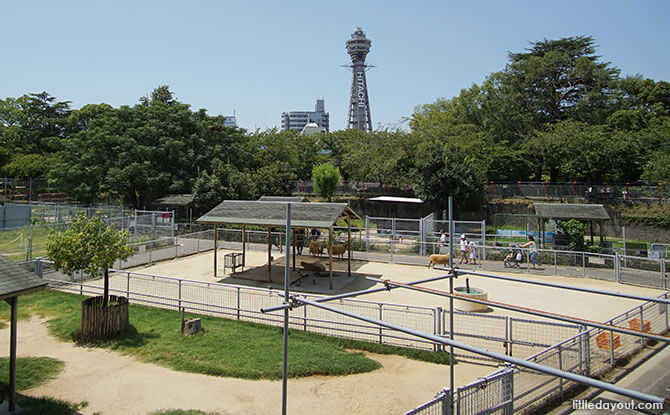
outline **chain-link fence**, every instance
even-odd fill
[[[649,201],[658,201],[665,202],[670,200],[670,187],[661,183],[650,185],[623,183],[612,184],[604,183],[597,184],[579,183],[515,182],[496,183],[491,182],[488,187],[488,198],[503,198],[522,197],[565,200],[576,199],[584,199],[588,201],[603,202],[613,202],[626,200]]]
[[[450,403],[450,389],[446,388],[439,392],[434,399],[404,414],[405,415],[445,415],[449,414],[462,415],[490,414],[507,415],[513,414],[513,369],[505,368],[477,380],[467,385],[455,389],[453,395],[453,412]]]
[[[127,297],[131,302],[159,307],[276,325],[283,325],[281,313],[262,314],[259,309],[282,305],[283,300],[279,291],[153,275],[128,271],[112,270],[110,274],[110,292]],[[556,339],[570,336],[578,331],[578,326],[510,317],[456,311],[454,313],[454,335],[456,339],[488,349],[523,358],[554,343]],[[443,350],[437,344],[427,341],[322,309],[303,307],[290,311],[292,327],[307,331],[378,343],[429,350]],[[448,318],[449,311],[440,307],[434,308],[348,299],[338,301],[338,307],[347,311],[412,329],[445,337],[449,335]],[[95,295],[102,292],[102,284],[99,278],[92,278],[81,273],[67,275],[53,270],[50,261],[36,260],[38,271],[51,285],[60,289],[83,294]],[[471,354],[465,353],[460,356],[477,357]],[[305,294],[310,299],[320,296]]]
[[[490,382],[485,381],[483,389],[480,380],[457,390],[454,395],[455,414],[509,413],[513,412],[527,414],[537,413],[549,402],[563,399],[567,392],[580,385],[576,382],[515,366],[509,379],[489,391]],[[648,340],[638,336],[579,326],[578,333],[564,338],[553,345],[525,359],[546,366],[585,376],[597,377],[612,369],[618,362],[623,361],[642,349]],[[647,302],[603,323],[660,335],[667,333],[670,329],[669,306],[663,303]],[[445,414],[449,410],[448,389],[439,392],[436,398],[406,414]],[[520,337],[530,339],[536,322],[529,320],[530,326],[523,328]],[[545,325],[543,337],[550,341],[557,339],[567,332],[555,331],[556,336],[551,340],[546,337],[550,332]],[[471,401],[464,400],[463,396],[471,395],[476,397]],[[502,372],[498,371],[483,379],[491,379]],[[658,298],[670,298],[670,293],[665,293]],[[504,399],[508,394],[512,394],[514,398]],[[485,391],[478,391],[477,385]]]

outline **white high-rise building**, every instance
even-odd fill
[[[305,126],[309,123],[314,123],[320,127],[325,128],[325,131],[329,131],[329,113],[325,112],[325,104],[324,99],[316,99],[315,111],[301,111],[283,112],[281,115],[281,129],[285,131],[291,130],[302,131]]]

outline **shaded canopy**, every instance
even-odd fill
[[[26,270],[21,266],[0,255],[0,299],[8,298],[26,294],[43,289],[47,286],[47,282]]]
[[[198,223],[209,224],[231,224],[281,227],[286,225],[286,205],[290,202],[268,201],[251,201],[225,200],[197,220]],[[342,217],[359,218],[359,216],[344,203],[291,202],[291,227],[330,228]]]
[[[535,215],[541,218],[569,220],[569,219],[588,220],[593,220],[598,221],[611,219],[602,204],[570,204],[548,203],[534,203]]]

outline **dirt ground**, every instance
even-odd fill
[[[282,390],[281,381],[233,379],[178,372],[152,364],[147,364],[108,350],[75,346],[71,343],[60,342],[49,336],[43,321],[35,319],[28,321],[20,321],[18,325],[18,356],[48,356],[65,362],[64,371],[55,379],[41,386],[22,392],[32,396],[51,396],[74,402],[88,401],[88,405],[82,412],[86,414],[147,414],[155,410],[172,408],[217,411],[223,414],[277,414],[280,410]],[[366,354],[371,358],[380,362],[384,367],[371,373],[343,376],[326,377],[322,376],[288,380],[288,412],[294,414],[360,414],[401,413],[429,400],[448,382],[449,366],[431,364],[394,356]],[[457,384],[464,384],[492,372],[494,368],[490,366],[460,363],[455,366],[455,376]],[[9,344],[9,329],[0,330],[0,343]]]
[[[277,414],[281,409],[281,381],[254,381],[184,373],[141,362],[108,350],[80,347],[57,341],[48,335],[43,320],[19,321],[18,332],[18,356],[49,356],[66,362],[64,371],[55,379],[39,387],[24,392],[33,396],[51,396],[75,402],[87,401],[88,405],[82,412],[86,414],[146,414],[156,410],[169,408],[196,409],[231,414]],[[367,374],[327,377],[319,376],[288,380],[288,411],[293,414],[359,414],[402,413],[429,400],[443,387],[448,386],[449,367],[414,361],[400,357],[368,354],[383,365],[382,369]],[[601,321],[612,317],[637,305],[636,301],[507,282],[471,276],[470,286],[487,290],[491,299]],[[223,274],[223,255],[229,251],[221,250],[218,255],[219,277],[213,278],[213,256],[211,252],[134,269],[139,272],[214,282],[227,282],[266,287],[267,282],[241,280]],[[356,272],[380,275],[384,278],[405,282],[441,275],[445,272],[424,267],[379,263],[357,264]],[[369,300],[436,307],[448,305],[448,299],[403,289],[397,289],[360,297]],[[662,291],[594,280],[535,275],[525,277],[608,290],[656,296]],[[456,385],[463,385],[496,370],[494,366],[461,362],[455,366]],[[373,287],[375,283],[364,278],[353,278],[347,286],[337,291],[351,291]],[[267,253],[250,251],[246,263],[253,267],[262,265],[267,259]],[[425,285],[437,289],[449,289],[446,280]],[[8,346],[9,330],[0,330],[0,342]],[[511,314],[503,310],[495,310],[493,314]],[[466,285],[460,277],[455,286]]]

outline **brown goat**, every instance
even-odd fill
[[[309,262],[301,261],[301,265],[305,271],[319,272],[323,272],[326,270],[324,265],[317,261],[313,262]]]
[[[341,260],[342,259],[345,252],[347,251],[348,247],[348,243],[343,244],[345,245],[333,245],[332,247],[331,254],[334,256],[339,256]]]
[[[434,255],[430,255],[430,261],[428,265],[428,267],[436,265],[446,265],[450,262],[449,261],[450,254],[432,254]]]
[[[310,241],[309,248],[310,254],[316,256],[320,256],[323,252],[323,246],[320,242],[316,241],[312,241],[311,243]]]

